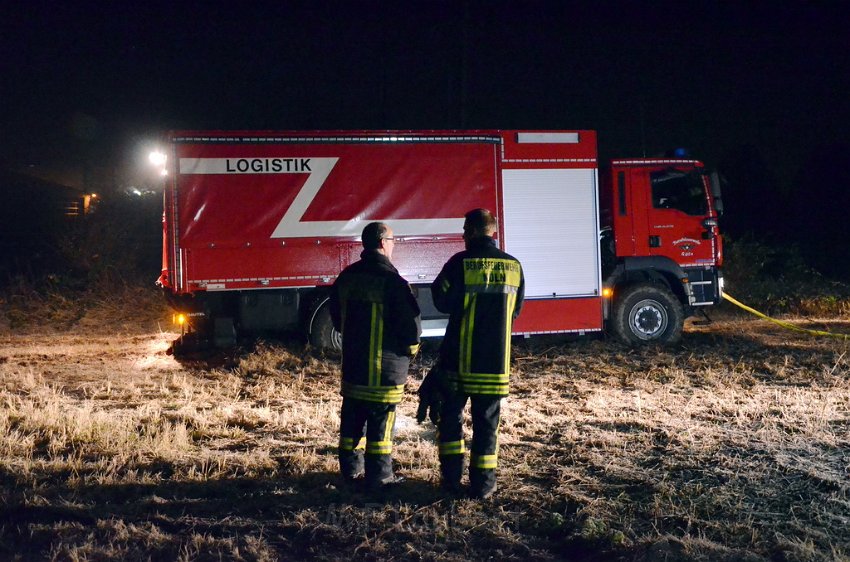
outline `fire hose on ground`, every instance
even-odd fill
[[[723,293],[723,298],[746,311],[751,313],[761,318],[769,321],[791,330],[817,336],[821,336],[832,337],[846,340],[850,339],[850,334],[842,334],[818,330],[813,330],[799,327],[787,322],[770,317],[744,304],[727,294]]]

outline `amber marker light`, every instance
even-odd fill
[[[181,338],[185,332],[187,320],[187,316],[182,313],[176,313],[172,315],[173,323],[179,325],[181,333]]]
[[[612,298],[614,293],[613,288],[608,287],[604,287],[602,290],[602,294],[603,298]]]

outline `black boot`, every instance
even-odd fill
[[[461,479],[463,474],[465,456],[462,454],[457,455],[451,455],[440,457],[441,475],[442,479],[441,484],[442,489],[447,492],[453,494],[458,494],[462,493]]]
[[[365,466],[366,486],[370,489],[379,489],[385,486],[402,482],[405,478],[394,475],[393,471],[391,455],[385,455],[365,454]]]
[[[362,452],[356,451],[340,451],[339,456],[340,471],[345,481],[351,481],[359,479],[363,477],[365,472],[364,463],[364,456]]]
[[[483,469],[470,467],[469,473],[470,479],[470,497],[477,499],[486,499],[490,497],[496,492],[497,488],[495,469]]]

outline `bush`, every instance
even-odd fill
[[[96,317],[101,324],[114,326],[157,317],[165,310],[165,301],[153,284],[160,272],[162,243],[161,208],[160,198],[154,194],[140,196],[117,193],[97,207],[96,211],[64,227],[56,236],[56,256],[46,267],[5,277],[0,286],[0,329],[21,330],[45,327],[63,330],[86,324],[87,320]]]
[[[59,250],[64,262],[60,277],[63,282],[90,285],[116,278],[133,283],[153,283],[160,273],[162,244],[161,199],[156,194],[136,195],[118,193],[98,206],[97,210],[72,226],[58,241]]]
[[[734,240],[725,239],[724,277],[727,293],[768,314],[785,313],[808,315],[833,315],[850,313],[850,285],[827,278],[807,265],[798,245],[772,246],[750,236]]]

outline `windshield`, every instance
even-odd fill
[[[673,209],[681,211],[689,215],[704,215],[708,214],[707,199],[702,174],[697,171],[685,172],[673,169],[654,172],[650,174],[652,193],[653,207],[659,209]]]

